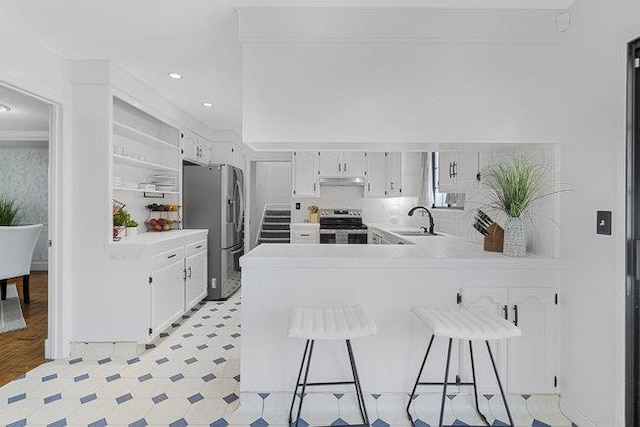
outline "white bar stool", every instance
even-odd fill
[[[362,390],[351,345],[351,339],[374,335],[377,331],[374,321],[360,306],[351,306],[349,307],[323,308],[305,307],[296,307],[292,310],[289,327],[289,337],[306,339],[306,344],[291,404],[289,416],[289,426],[292,422],[294,402],[299,388],[302,386],[295,425],[297,427],[301,417],[301,411],[306,389],[310,386],[343,385],[354,384],[360,411],[363,421],[362,425],[370,426],[368,415],[366,409]],[[354,381],[324,382],[308,383],[308,377],[310,364],[314,346],[315,340],[345,340]],[[305,371],[302,383],[300,381],[303,370]]]
[[[475,398],[476,411],[488,426],[490,425],[486,418],[479,409],[473,353],[472,341],[481,340],[485,342],[510,423],[511,427],[515,426],[513,421],[489,344],[489,340],[507,339],[521,335],[521,330],[512,323],[497,315],[480,308],[435,308],[413,307],[412,311],[433,333],[429,343],[406,409],[407,414],[412,425],[416,426],[409,410],[410,406],[415,394],[418,385],[442,385],[443,389],[439,422],[438,426],[443,427],[443,419],[447,385],[464,386],[473,385]],[[445,371],[444,382],[419,382],[433,342],[436,336],[449,338],[448,351]],[[472,376],[472,382],[449,382],[448,377],[453,339],[465,340],[469,342]]]

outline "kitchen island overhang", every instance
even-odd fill
[[[497,362],[507,379],[507,387],[510,392],[546,393],[559,391],[544,378],[558,371],[558,310],[553,308],[560,282],[561,264],[560,260],[530,256],[515,259],[483,251],[478,244],[447,236],[437,236],[432,243],[417,245],[261,245],[242,258],[242,306],[241,392],[285,392],[293,390],[305,341],[287,337],[289,315],[292,307],[300,305],[325,306],[362,305],[374,318],[379,332],[374,336],[353,341],[353,345],[364,390],[368,393],[408,392],[431,333],[410,313],[415,305],[453,307],[468,294],[468,302],[502,310],[511,321],[513,301],[521,305],[521,321],[546,324],[528,325],[530,336],[512,349],[509,343],[497,351]],[[342,342],[317,345],[314,355],[315,363],[310,375],[315,381],[332,381],[348,378],[350,373]],[[447,343],[435,343],[430,359],[435,361],[424,370],[427,377],[441,379]],[[468,374],[466,351],[459,346],[452,358],[452,376]],[[540,345],[537,365],[530,366],[526,353]],[[493,390],[487,380],[487,391]]]

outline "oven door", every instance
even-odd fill
[[[336,242],[336,234],[335,230],[328,230],[330,229],[325,230],[321,229],[320,232],[320,243],[323,244],[335,244]]]

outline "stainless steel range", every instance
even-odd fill
[[[334,209],[322,208],[320,211],[320,243],[339,244],[367,244],[367,237],[368,233],[367,226],[362,223],[362,213],[361,209]]]

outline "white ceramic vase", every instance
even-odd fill
[[[522,257],[526,255],[526,241],[524,225],[524,221],[522,217],[509,217],[508,215],[505,226],[503,254],[509,257]]]
[[[126,227],[126,236],[130,238],[131,237],[135,237],[137,234],[137,227]]]

